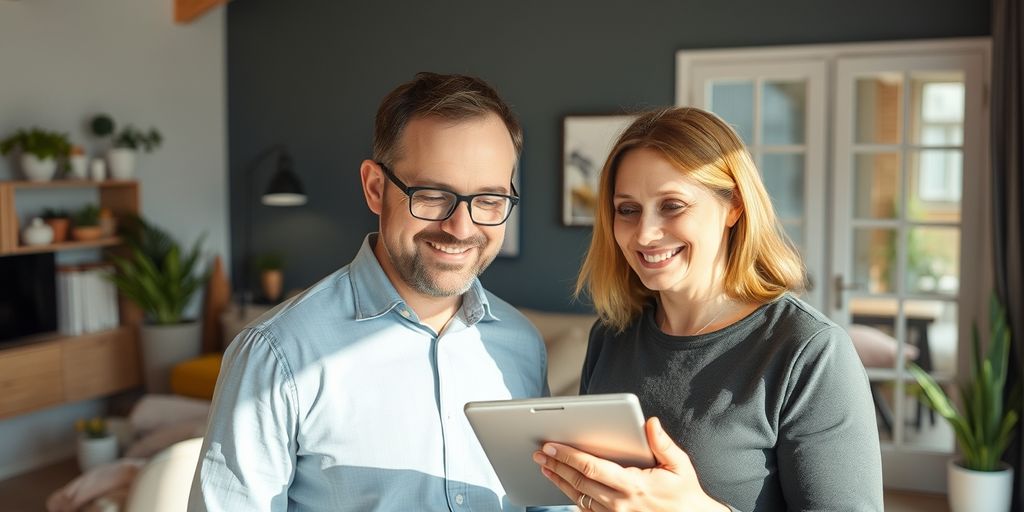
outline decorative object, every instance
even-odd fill
[[[117,221],[113,213],[109,208],[99,208],[98,220],[101,231],[103,237],[110,237],[116,235]]]
[[[75,427],[79,434],[77,449],[77,456],[80,469],[85,472],[97,466],[115,461],[118,456],[118,438],[107,430],[105,421],[101,418],[96,417],[89,420],[80,419],[76,422]]]
[[[70,223],[70,214],[65,210],[48,208],[43,211],[42,216],[43,220],[53,229],[53,243],[61,243],[67,240]]]
[[[141,308],[145,315],[145,322],[141,329],[143,372],[147,390],[153,393],[166,392],[169,388],[169,370],[177,363],[199,355],[200,326],[197,321],[184,318],[184,311],[193,296],[206,282],[208,276],[198,270],[202,236],[189,252],[183,253],[177,241],[162,229],[137,217],[126,233],[130,250],[129,257],[110,256],[118,271],[110,277],[122,294]]]
[[[140,130],[129,124],[119,132],[115,134],[117,125],[113,118],[106,114],[98,114],[89,122],[92,133],[98,137],[104,138],[113,136],[112,147],[107,154],[110,176],[117,180],[129,180],[135,177],[137,153],[140,150],[151,152],[160,146],[163,139],[161,133],[155,128],[151,128],[147,131]]]
[[[218,254],[214,259],[203,302],[203,320],[202,351],[206,353],[220,353],[226,346],[223,341],[223,331],[220,317],[230,304],[231,300],[231,286],[224,271],[222,258]]]
[[[990,301],[990,336],[988,352],[982,357],[977,325],[973,327],[971,370],[969,380],[962,386],[963,414],[932,376],[914,363],[907,366],[921,388],[921,398],[925,404],[947,420],[955,433],[963,459],[950,461],[948,468],[949,497],[953,512],[979,511],[1004,512],[1010,509],[1013,468],[1001,462],[1001,457],[1011,442],[1019,415],[1020,387],[1016,388],[1010,401],[1005,399],[1004,392],[1006,386],[1011,334],[1004,309],[994,295]]]
[[[277,164],[269,184],[261,198],[261,203],[266,206],[300,206],[306,204],[307,199],[300,181],[292,168],[292,159],[286,147],[282,144],[278,144],[264,151],[247,168],[246,175],[245,218],[244,226],[246,226],[245,241],[242,253],[244,269],[242,273],[243,278],[242,289],[239,297],[240,303],[239,314],[244,316],[246,307],[252,300],[252,288],[251,281],[252,269],[249,252],[252,245],[252,200],[253,176],[265,161],[273,156],[277,156]]]
[[[616,139],[636,116],[622,114],[620,115],[570,115],[563,118],[563,223],[568,226],[585,226],[593,224],[594,208],[596,204],[599,179],[605,161]]]
[[[88,204],[74,214],[72,218],[72,234],[74,239],[80,241],[89,241],[98,239],[102,237],[102,230],[99,223],[99,218],[100,208],[93,204]]]
[[[174,0],[174,21],[179,24],[191,22],[204,14],[213,8],[220,5],[226,4],[228,0]]]
[[[92,160],[90,167],[90,178],[94,181],[102,181],[106,179],[107,172],[106,171],[106,165],[105,161],[99,158],[96,158]]]
[[[35,128],[29,130],[20,130],[0,142],[0,154],[6,155],[15,149],[20,151],[20,161],[22,172],[29,181],[48,181],[52,179],[57,169],[57,161],[67,156],[70,150],[70,144],[65,134]]]
[[[84,180],[88,178],[88,158],[81,146],[75,145],[71,149],[68,159],[68,178],[76,180]]]
[[[283,258],[280,253],[267,253],[256,257],[256,267],[259,274],[259,278],[264,299],[271,303],[275,303],[280,299],[283,286]]]
[[[52,243],[54,239],[54,232],[53,228],[46,224],[40,216],[32,219],[29,225],[22,231],[22,240],[25,245],[32,246],[46,245]]]

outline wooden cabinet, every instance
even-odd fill
[[[137,316],[121,314],[121,327],[77,336],[42,335],[0,346],[0,419],[61,404],[105,396],[140,386]],[[137,181],[63,181],[41,182],[8,181],[0,183],[0,257],[20,254],[54,252],[87,248],[114,247],[122,243],[116,236],[88,242],[73,241],[43,246],[25,246],[20,244],[20,226],[16,206],[17,192],[29,190],[58,191],[62,189],[96,189],[99,206],[110,210],[119,221],[139,211],[138,185]]]

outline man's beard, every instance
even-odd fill
[[[462,295],[472,286],[473,282],[489,265],[495,258],[496,254],[487,255],[482,252],[488,240],[481,235],[462,240],[444,232],[427,233],[422,232],[414,236],[415,248],[409,253],[391,250],[385,246],[392,263],[405,283],[418,292],[432,297],[449,297]],[[459,247],[472,247],[478,249],[479,260],[465,265],[435,264],[429,267],[424,263],[419,250],[419,242],[430,242],[440,245]],[[463,281],[447,286],[439,282],[439,273],[452,273],[461,270]]]

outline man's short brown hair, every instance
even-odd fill
[[[402,84],[385,97],[378,109],[375,122],[373,156],[376,161],[391,164],[400,157],[402,149],[398,143],[406,125],[414,118],[430,116],[456,122],[493,113],[499,116],[506,126],[513,142],[517,158],[521,152],[523,137],[520,125],[508,106],[491,86],[481,79],[463,75],[445,75],[427,72],[419,72],[412,81]]]

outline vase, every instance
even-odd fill
[[[1009,512],[1011,504],[1011,495],[1013,479],[1013,468],[1003,463],[1001,471],[977,471],[964,468],[957,460],[951,459],[948,463],[947,470],[949,500],[952,512]]]
[[[60,243],[67,240],[70,226],[70,220],[66,217],[56,217],[52,218],[44,219],[45,223],[51,227],[53,231],[53,243]]]
[[[68,160],[69,168],[68,166],[69,172],[68,178],[76,180],[86,180],[88,177],[88,157],[83,154],[77,154],[75,155],[71,155]]]
[[[22,240],[24,245],[31,246],[46,245],[52,243],[54,239],[54,229],[48,225],[41,218],[37,217],[32,219],[31,223],[22,231]]]
[[[107,157],[109,166],[108,166],[110,177],[115,180],[130,180],[135,177],[136,159],[136,151],[128,148],[114,148],[109,150]]]
[[[90,179],[94,181],[102,181],[106,179],[107,175],[107,170],[105,161],[99,158],[92,159],[90,166]]]
[[[55,158],[51,157],[41,159],[33,154],[25,153],[21,155],[21,169],[26,178],[30,181],[50,181],[54,175],[57,167],[57,162]]]
[[[273,269],[275,270],[265,270],[261,272],[260,279],[262,292],[265,299],[269,302],[276,303],[281,296],[283,285],[283,275],[281,270]]]
[[[170,389],[170,370],[178,363],[197,357],[200,353],[201,326],[199,322],[195,321],[169,325],[152,325],[146,324],[141,327],[141,339],[143,374],[146,389],[150,393],[167,393]]]
[[[80,469],[85,472],[97,466],[113,462],[118,458],[118,442],[116,436],[109,434],[103,437],[95,438],[83,436],[79,438],[77,446],[77,456]]]

